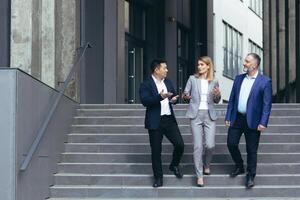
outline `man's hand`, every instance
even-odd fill
[[[266,127],[260,124],[259,125],[257,129],[258,131],[262,132],[266,130]]]
[[[230,121],[225,121],[225,125],[227,128],[230,127]]]
[[[160,93],[160,94],[163,99],[171,97],[173,94],[174,93],[169,93],[171,92],[164,93],[164,91],[163,89]]]
[[[184,100],[188,100],[192,99],[192,96],[186,93],[184,93],[183,92],[182,97]]]
[[[176,103],[179,96],[180,95],[177,95],[173,97],[172,98],[170,101],[172,104]]]

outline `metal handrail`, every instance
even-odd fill
[[[33,155],[37,149],[45,133],[45,131],[54,113],[55,112],[59,102],[60,102],[62,96],[63,96],[66,89],[70,81],[72,76],[75,72],[77,69],[78,65],[81,61],[86,52],[87,48],[91,48],[91,46],[88,42],[84,47],[82,53],[76,63],[72,66],[71,70],[62,86],[59,90],[59,93],[50,109],[50,110],[44,121],[39,129],[38,133],[27,154],[25,159],[22,163],[21,168],[20,166],[20,171],[26,171],[27,168],[32,159]]]

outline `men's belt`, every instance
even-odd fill
[[[161,119],[164,118],[172,118],[172,115],[161,115]]]
[[[238,112],[237,114],[242,116],[246,116],[246,113],[242,113]]]

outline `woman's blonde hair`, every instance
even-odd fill
[[[197,63],[195,75],[198,79],[199,76],[198,71],[198,62],[201,61],[205,63],[205,64],[209,66],[208,72],[207,75],[207,80],[211,80],[210,81],[214,79],[214,66],[212,60],[209,56],[202,56],[197,59]]]

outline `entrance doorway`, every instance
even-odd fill
[[[140,103],[138,91],[143,78],[143,70],[145,61],[144,60],[145,55],[146,37],[146,8],[145,6],[134,1],[125,1],[125,75],[127,76],[126,83],[126,95],[125,102],[131,104]]]

